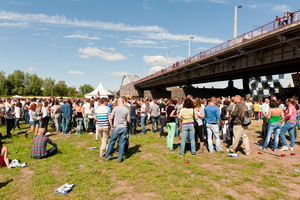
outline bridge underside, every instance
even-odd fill
[[[285,27],[251,40],[246,41],[241,44],[220,52],[188,64],[157,76],[135,84],[136,88],[141,91],[155,89],[160,90],[167,87],[180,86],[203,83],[238,79],[242,79],[246,80],[251,77],[255,77],[269,75],[289,73],[300,71],[300,22]],[[245,82],[244,86],[248,84]]]

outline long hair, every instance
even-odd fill
[[[183,107],[186,108],[194,108],[194,104],[192,100],[188,98],[184,100],[184,102]]]
[[[0,153],[1,155],[1,151],[3,146],[2,147],[2,142],[0,138]]]

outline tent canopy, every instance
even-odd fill
[[[98,90],[100,93],[100,97],[104,97],[108,98],[110,96],[114,96],[106,90],[103,86],[101,82],[100,82],[96,89],[90,93],[86,94],[85,97],[86,98],[90,98],[94,97],[98,94]]]

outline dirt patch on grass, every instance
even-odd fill
[[[18,191],[18,193],[22,194],[21,197],[20,197],[16,199],[24,200],[31,199],[30,196],[30,185],[32,181],[33,180],[31,180],[34,174],[34,171],[29,169],[30,168],[24,168],[20,170],[20,175],[16,180],[16,184],[20,189],[22,191]]]

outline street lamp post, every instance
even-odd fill
[[[189,42],[188,46],[189,44],[188,49],[188,58],[190,58],[190,40],[191,40],[195,37],[189,37]]]
[[[237,36],[237,10],[238,8],[242,8],[242,6],[240,5],[237,6],[236,4],[235,8],[234,23],[234,38],[238,37]]]
[[[172,53],[171,52],[167,52],[166,62],[166,64],[167,62],[166,67],[168,67],[168,55]]]

